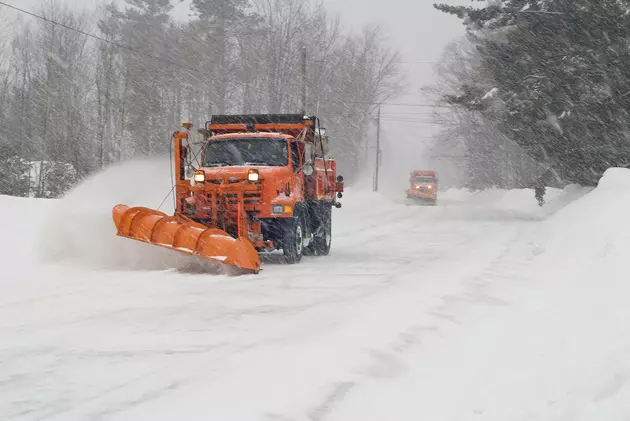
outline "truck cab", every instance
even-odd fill
[[[437,172],[430,170],[417,170],[411,172],[409,180],[410,185],[406,192],[406,198],[416,203],[435,205],[437,204],[438,186],[438,181]]]

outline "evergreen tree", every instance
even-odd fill
[[[630,49],[630,2],[614,0],[508,0],[479,8],[435,5],[437,9],[460,17],[477,44],[481,69],[494,84],[497,95],[488,99],[485,87],[470,85],[462,86],[461,95],[445,98],[448,102],[479,112],[496,123],[501,132],[520,146],[539,163],[550,169],[565,181],[594,186],[608,167],[627,165],[630,161]]]

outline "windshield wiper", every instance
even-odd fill
[[[255,165],[270,166],[270,164],[265,162],[245,162],[244,165]]]
[[[230,166],[231,164],[224,162],[212,162],[214,163],[209,163],[205,165],[208,167],[217,167]]]

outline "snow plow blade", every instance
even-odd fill
[[[238,268],[258,273],[260,269],[260,258],[254,246],[246,239],[241,238],[235,239],[224,231],[216,228],[210,228],[180,216],[170,216],[162,212],[142,207],[136,207],[130,208],[124,205],[118,205],[113,208],[113,218],[117,231],[117,235],[202,258],[234,266]]]

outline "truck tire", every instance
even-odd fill
[[[304,251],[303,243],[304,239],[304,233],[303,218],[298,214],[286,222],[283,243],[283,252],[285,260],[287,264],[295,264],[301,262]]]
[[[329,254],[331,246],[332,232],[331,234],[332,220],[332,210],[329,208],[324,208],[321,210],[322,214],[322,229],[318,230],[318,234],[314,236],[313,241],[313,251],[315,255],[321,256],[325,256]]]

